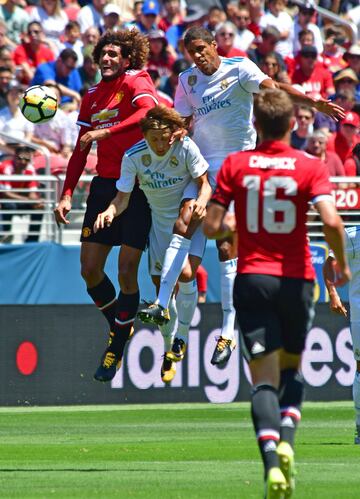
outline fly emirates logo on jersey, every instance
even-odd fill
[[[173,186],[179,182],[183,182],[183,177],[179,176],[175,177],[166,177],[164,173],[158,172],[151,172],[150,170],[146,170],[144,173],[146,176],[143,176],[142,181],[143,186],[152,189],[157,189],[168,188]]]
[[[195,113],[199,115],[200,116],[204,116],[213,111],[223,109],[230,107],[231,107],[231,102],[229,98],[221,99],[217,100],[212,96],[204,96],[202,99],[203,106],[196,108]]]
[[[116,121],[111,121],[118,116],[119,110],[120,109],[103,109],[96,113],[91,116],[91,123],[93,127],[93,128],[98,129],[106,128],[120,123],[120,120]]]
[[[276,169],[295,170],[296,158],[284,157],[266,157],[262,156],[252,155],[249,160],[249,167],[253,168],[268,169]]]

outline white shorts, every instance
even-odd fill
[[[153,219],[149,237],[149,271],[150,275],[161,275],[163,263],[166,251],[170,244],[173,234],[172,235],[173,226],[169,227],[169,231],[165,231],[161,229],[154,219]],[[200,225],[191,238],[191,243],[189,253],[189,255],[196,256],[202,259],[204,254],[206,243],[206,238]]]
[[[351,321],[351,326],[350,328],[353,345],[353,351],[354,357],[356,361],[360,361],[360,321]]]

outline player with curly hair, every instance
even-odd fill
[[[105,32],[94,49],[94,57],[100,68],[102,79],[97,85],[89,89],[83,98],[77,123],[80,127],[77,143],[69,162],[61,198],[54,212],[57,224],[70,224],[66,217],[70,211],[73,192],[84,169],[93,140],[97,142],[97,176],[92,180],[81,236],[81,274],[85,281],[89,295],[108,321],[110,330],[110,342],[117,338],[116,343],[124,345],[131,333],[139,301],[139,291],[137,278],[138,268],[142,252],[146,245],[151,223],[151,213],[146,199],[142,191],[136,185],[130,197],[128,209],[112,225],[108,230],[94,233],[93,226],[98,213],[106,208],[116,193],[116,181],[121,175],[120,167],[123,153],[143,137],[138,123],[157,102],[155,89],[147,71],[141,70],[147,59],[149,49],[147,38],[136,30],[123,30],[115,33]],[[121,357],[107,348],[94,378],[100,381],[110,381],[114,376]],[[104,271],[105,264],[112,247],[121,245],[119,256],[119,279],[120,291],[118,298],[113,284]]]
[[[152,224],[149,240],[149,272],[155,285],[159,290],[162,267],[167,249],[173,236],[174,226],[180,211],[180,217],[186,223],[188,218],[192,219],[189,226],[194,225],[193,235],[189,240],[189,253],[179,277],[179,292],[175,303],[174,294],[170,300],[171,318],[158,326],[165,341],[165,354],[161,369],[161,378],[166,384],[172,380],[176,372],[176,362],[183,360],[184,352],[176,356],[173,349],[174,337],[177,316],[181,333],[187,335],[197,302],[197,289],[195,277],[197,269],[201,262],[205,247],[206,239],[200,227],[212,190],[207,178],[208,164],[200,153],[199,149],[188,136],[181,141],[172,141],[173,133],[184,128],[184,122],[176,110],[160,105],[151,109],[140,122],[145,139],[136,144],[126,152],[123,158],[120,178],[116,184],[118,192],[106,210],[99,214],[95,223],[94,230],[107,229],[127,208],[130,197],[135,185],[135,178],[138,178],[140,188],[145,194],[152,210]],[[191,207],[187,206],[191,199]]]

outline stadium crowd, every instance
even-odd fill
[[[51,173],[57,174],[66,172],[68,160],[75,146],[78,132],[76,121],[82,97],[89,88],[100,81],[100,71],[93,58],[93,49],[102,34],[107,30],[117,31],[123,28],[135,28],[148,37],[150,49],[146,67],[155,85],[159,102],[171,107],[180,73],[191,66],[192,61],[184,46],[183,35],[190,26],[205,26],[215,35],[219,55],[223,57],[247,57],[258,65],[261,70],[276,81],[292,84],[308,96],[333,100],[347,111],[346,117],[339,123],[314,109],[301,106],[296,111],[297,123],[292,135],[292,146],[322,157],[328,165],[331,175],[360,175],[360,160],[357,145],[360,141],[360,7],[357,0],[317,1],[320,6],[351,22],[358,31],[357,39],[349,26],[319,15],[311,1],[294,2],[283,0],[204,0],[195,2],[183,0],[64,0],[0,0],[0,132],[7,134],[7,139],[0,137],[0,174],[8,172],[8,161],[14,155],[19,139],[24,139],[47,149],[50,155]],[[24,89],[35,84],[52,85],[58,94],[61,105],[54,119],[41,125],[33,125],[23,117],[18,107],[19,100]],[[33,173],[44,172],[44,156],[35,152],[32,162]],[[95,172],[97,149],[93,148],[87,158],[86,173]],[[9,189],[9,183],[0,183],[0,190]]]

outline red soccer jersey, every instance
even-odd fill
[[[129,70],[117,79],[106,82],[102,80],[99,84],[89,89],[83,98],[77,124],[92,129],[99,129],[112,127],[122,122],[134,114],[136,109],[135,104],[137,99],[148,95],[157,103],[155,88],[148,73],[143,70]],[[97,143],[97,154],[98,158],[97,167],[98,175],[102,177],[118,179],[120,175],[120,166],[124,152],[131,147],[143,137],[138,122],[124,132],[115,133],[108,138]]]
[[[33,51],[29,43],[24,43],[18,46],[17,46],[13,54],[13,59],[15,64],[19,65],[25,62],[29,64],[30,67],[36,67],[41,64],[46,62],[50,62],[55,60],[55,56],[52,50],[44,44],[41,44],[36,52]]]
[[[21,189],[29,189],[35,191],[38,187],[38,182],[30,178],[37,173],[32,165],[28,165],[21,173],[23,175],[29,176],[29,181],[10,181],[2,180],[0,183],[0,190],[11,190],[12,188]],[[13,164],[11,160],[4,160],[0,165],[0,175],[14,175],[15,173]]]
[[[306,214],[309,208],[309,201],[317,202],[323,196],[331,196],[331,186],[326,166],[318,159],[302,151],[296,150],[281,141],[266,141],[253,151],[234,153],[227,157],[218,173],[217,186],[212,199],[226,207],[234,200],[238,235],[238,273],[264,274],[297,278],[314,279],[315,275],[311,260],[311,256],[307,238],[306,221]]]
[[[326,69],[320,64],[316,64],[315,68],[310,76],[306,76],[303,72],[299,66],[295,71],[292,76],[292,84],[296,84],[301,85],[306,95],[315,98],[319,98],[321,97],[327,99],[329,95],[333,94],[335,91],[333,80],[330,71]]]

